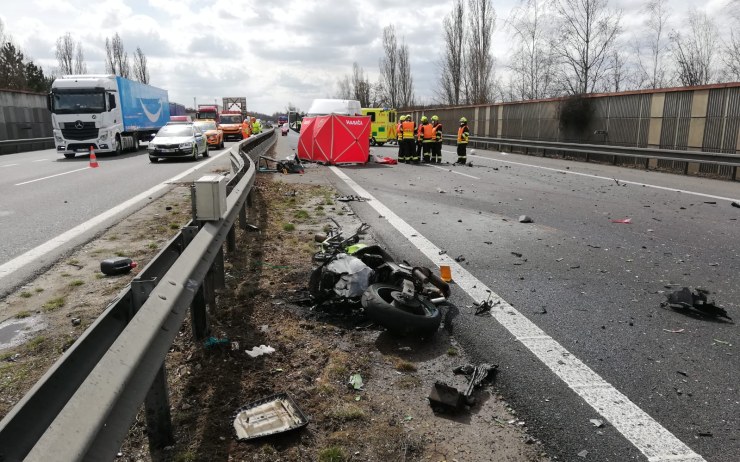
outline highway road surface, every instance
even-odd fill
[[[396,257],[427,265],[448,264],[452,266],[455,306],[449,313],[444,325],[477,361],[499,364],[498,387],[534,436],[544,441],[548,453],[560,460],[629,461],[740,461],[740,336],[736,325],[725,320],[694,317],[660,307],[667,293],[683,286],[702,287],[736,320],[740,318],[740,210],[730,204],[740,201],[740,183],[527,156],[468,150],[473,166],[431,165],[320,167],[342,193],[359,195],[371,200],[352,204],[359,216]],[[486,297],[491,289],[494,308],[484,316],[474,316],[471,304]],[[278,141],[280,156],[292,153],[298,138],[293,134]],[[396,147],[372,148],[375,154],[395,157]],[[455,161],[454,146],[444,146],[444,161]],[[529,215],[534,223],[519,223],[520,215]]]
[[[683,286],[706,288],[736,321],[740,316],[740,209],[730,204],[740,201],[740,183],[527,156],[468,150],[473,166],[417,165],[331,167],[311,165],[345,194],[364,196],[370,200],[351,204],[361,219],[371,225],[374,236],[398,258],[425,265],[450,264],[454,276],[452,306],[448,311],[444,326],[476,361],[499,364],[497,387],[535,438],[542,440],[549,455],[568,461],[732,462],[740,460],[740,336],[735,323],[692,316],[661,307],[667,293]],[[193,166],[218,167],[205,161],[150,164],[144,152],[99,160],[102,167],[89,170],[86,157],[69,161],[59,159],[52,150],[0,156],[0,265],[7,265],[51,239],[105,214],[125,204],[143,204],[156,186],[185,173],[184,182],[206,172],[188,172]],[[294,154],[298,135],[278,138],[278,158]],[[471,305],[486,298],[491,290],[492,310],[478,317]],[[373,154],[395,156],[395,146],[373,147]],[[444,161],[455,160],[452,146],[444,146]],[[533,223],[519,223],[520,215],[531,216]]]

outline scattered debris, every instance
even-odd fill
[[[81,319],[79,318],[72,318],[71,321],[72,325],[75,326],[79,326],[81,323]]]
[[[682,328],[680,329],[673,330],[669,329],[665,329],[664,327],[663,331],[670,333],[683,333],[685,329]]]
[[[682,289],[666,294],[667,301],[660,306],[668,306],[677,311],[681,311],[685,314],[692,314],[706,317],[725,318],[730,321],[733,321],[728,315],[725,309],[714,304],[714,301],[709,302],[707,298],[709,291],[697,288],[693,293],[689,287],[683,287]]]
[[[590,451],[584,450],[582,450],[577,454],[579,457],[586,458],[589,452]]]
[[[589,421],[597,428],[602,428],[604,427],[604,423],[602,420],[598,419],[590,419]]]
[[[282,393],[246,405],[237,410],[232,424],[238,441],[246,441],[262,437],[286,432],[306,426],[309,421],[302,411],[295,403],[289,395]]]
[[[730,346],[732,346],[733,345],[729,342],[721,340],[715,338],[713,341],[718,343]]]
[[[518,220],[521,223],[533,223],[533,219],[530,217],[526,215],[521,215]]]
[[[625,218],[621,219],[612,219],[611,222],[614,223],[627,224],[631,224],[632,222],[631,218]]]
[[[473,406],[476,401],[472,395],[474,390],[480,386],[485,381],[492,377],[498,367],[497,365],[483,364],[476,366],[470,364],[458,367],[452,371],[456,374],[465,374],[468,378],[468,384],[465,391],[461,393],[457,389],[446,384],[440,381],[435,382],[428,398],[431,406],[434,412],[448,412],[453,413],[462,409],[464,405]]]
[[[137,263],[129,258],[121,257],[112,258],[101,261],[100,265],[100,269],[102,273],[108,276],[125,274],[138,266]]]
[[[296,155],[281,161],[274,158],[266,156],[259,156],[257,167],[258,172],[265,173],[302,174],[304,173],[304,167]]]
[[[713,433],[711,432],[698,432],[697,435],[701,437],[713,437]]]
[[[718,203],[715,201],[706,201],[703,203],[711,205],[715,205]]]
[[[245,353],[251,357],[251,358],[255,358],[264,354],[268,354],[272,353],[276,351],[273,347],[264,345],[259,345],[261,346],[254,347],[250,350],[245,350]]]
[[[732,202],[731,205],[733,207],[740,208],[740,203],[736,202]]]
[[[337,201],[341,202],[360,201],[358,202],[367,201],[370,199],[359,196],[353,195],[347,195],[343,196],[340,196],[336,198]]]
[[[461,255],[457,257],[456,256],[454,260],[459,263],[462,262],[464,262],[466,260],[464,256],[462,255]]]
[[[348,385],[355,390],[362,390],[362,389],[364,385],[362,376],[358,373],[354,374],[352,374],[349,379]]]
[[[396,165],[398,163],[397,160],[389,157],[375,157],[375,163],[382,164],[392,165]]]
[[[246,224],[246,230],[249,232],[258,232],[260,231],[259,227],[253,224]]]
[[[523,256],[522,253],[517,252],[513,252],[512,250],[511,254],[517,257],[521,258]]]
[[[440,188],[437,188],[437,191],[440,193],[446,193],[446,191]]]
[[[472,304],[475,308],[474,315],[481,315],[490,312],[493,306],[493,303],[491,299],[492,294],[490,290],[487,290],[488,294],[488,298],[487,299],[477,303]]]
[[[218,346],[230,344],[230,340],[227,338],[221,339],[214,337],[210,336],[204,343],[205,348],[210,348]]]

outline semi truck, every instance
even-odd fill
[[[214,105],[204,105],[200,104],[202,105],[198,105],[197,114],[197,119],[212,120],[218,122],[219,120],[219,110],[218,106]]]
[[[53,133],[57,152],[68,158],[73,158],[76,153],[89,153],[91,148],[97,153],[112,153],[119,154],[126,150],[137,150],[141,141],[149,141],[153,135],[169,121],[170,111],[167,91],[118,76],[112,75],[94,75],[66,75],[54,81],[48,99],[48,107],[52,114]]]

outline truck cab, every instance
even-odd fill
[[[113,75],[67,75],[54,80],[47,104],[52,116],[53,134],[57,152],[68,158],[74,157],[76,153],[89,153],[91,148],[97,153],[111,152],[119,154],[125,150],[137,150],[140,140],[149,140],[152,134],[167,123],[169,116],[169,105],[166,91]]]

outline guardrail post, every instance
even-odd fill
[[[227,235],[227,251],[230,253],[234,252],[236,248],[236,238],[235,227],[232,226]]]
[[[154,380],[145,399],[145,410],[150,453],[153,461],[164,460],[161,451],[166,447],[174,444],[174,436],[172,427],[170,406],[167,387],[166,372],[164,362],[156,375]]]
[[[207,303],[206,286],[206,281],[204,280],[195,295],[191,304],[191,319],[193,335],[196,340],[204,339],[209,333],[209,327],[208,316],[206,307]]]
[[[247,227],[247,212],[246,207],[247,207],[246,203],[240,208],[239,213],[239,220],[241,229],[245,230]]]
[[[147,423],[147,433],[149,437],[149,448],[153,461],[161,460],[160,451],[165,447],[173,444],[174,440],[172,428],[170,408],[167,386],[165,366],[163,362],[145,398],[145,411]],[[132,297],[132,309],[131,318],[141,308],[156,285],[156,278],[147,280],[135,280],[131,281]]]

